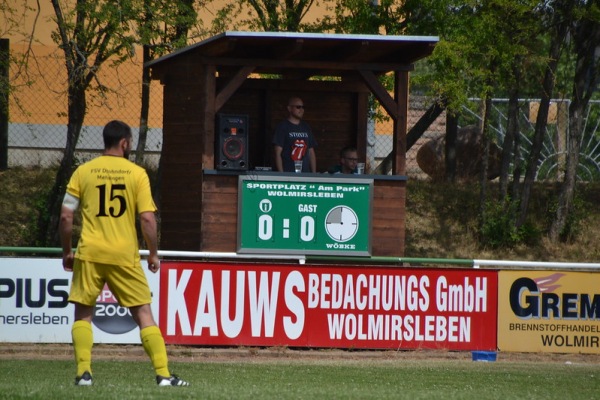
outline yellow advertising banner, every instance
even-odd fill
[[[499,351],[566,353],[581,353],[596,354],[600,353],[600,274],[588,272],[542,271],[500,271],[499,276],[498,299],[498,347]]]

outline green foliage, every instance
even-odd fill
[[[153,59],[159,57],[176,49],[184,47],[188,44],[188,32],[191,27],[196,27],[197,29],[193,36],[206,34],[201,28],[201,22],[198,18],[198,13],[194,6],[194,0],[177,1],[163,0],[144,0],[140,10],[137,11],[138,31],[138,40],[140,44],[145,45],[150,49],[151,53],[150,58]],[[199,4],[204,5],[201,1]]]
[[[472,73],[468,55],[471,51],[470,45],[456,42],[446,41],[440,41],[436,47],[432,56],[427,63],[433,67],[416,77],[416,84],[422,85],[426,82],[429,82],[429,89],[428,94],[435,98],[446,98],[448,103],[448,109],[455,111],[460,110],[462,105],[466,103],[470,92],[468,87],[470,83],[464,79],[458,78],[470,75]]]
[[[56,13],[55,21],[58,29],[52,33],[52,39],[63,48],[67,57],[67,62],[77,62],[71,67],[70,76],[75,81],[89,74],[95,74],[100,66],[109,59],[114,63],[120,63],[127,59],[132,46],[136,41],[135,33],[131,21],[136,19],[138,11],[134,2],[130,0],[125,0],[118,2],[110,2],[104,1],[98,2],[78,1],[71,7],[64,8],[65,4],[59,4],[56,0],[52,0]]]
[[[49,222],[51,216],[46,204],[46,200],[49,193],[49,188],[47,191],[39,194],[33,198],[31,211],[29,216],[30,220],[28,221],[27,228],[24,232],[23,237],[26,242],[21,245],[27,245],[35,247],[42,247],[46,244],[38,242],[39,232],[38,220],[42,219]]]
[[[356,33],[375,34],[379,33],[379,29],[383,22],[383,16],[380,12],[383,6],[375,6],[371,1],[355,0],[336,0],[334,10],[334,24],[333,28],[336,33]]]
[[[503,248],[512,248],[520,244],[532,245],[540,239],[540,231],[532,223],[528,222],[518,227],[516,226],[517,204],[508,199],[503,202],[487,202],[482,217],[480,236],[480,245],[496,249]]]
[[[587,210],[590,205],[585,202],[580,194],[576,192],[573,198],[570,212],[567,214],[565,224],[559,235],[560,241],[566,243],[573,243],[582,232],[582,224],[587,214]],[[552,223],[556,215],[558,207],[558,200],[555,199],[548,203],[546,214],[546,221],[549,226]]]
[[[514,74],[515,69],[530,71],[532,76],[539,77],[539,72],[534,68],[539,52],[543,50],[537,38],[541,30],[540,19],[535,17],[533,10],[535,5],[530,1],[519,2],[500,0],[482,3],[476,2],[430,1],[423,2],[409,0],[406,5],[408,17],[407,30],[413,34],[436,34],[440,36],[440,42],[436,47],[432,56],[425,61],[431,66],[424,73],[417,77],[417,83],[423,86],[425,82],[431,82],[429,93],[436,97],[447,98],[449,109],[459,114],[469,97],[500,97],[506,95],[510,87],[516,84],[522,85],[528,82],[527,78],[521,78],[515,83]],[[525,73],[525,77],[531,76]]]
[[[217,12],[216,16],[212,22],[212,30],[216,32],[218,27],[221,30],[227,30],[232,29],[236,30],[265,31],[272,32],[285,31],[289,32],[304,31],[321,31],[322,25],[318,23],[314,24],[303,23],[303,20],[311,8],[315,4],[315,0],[305,0],[280,2],[268,0],[233,0],[235,1],[225,3]],[[324,3],[329,0],[323,0]]]
[[[215,17],[212,21],[211,25],[211,29],[214,33],[223,32],[229,30],[233,18],[239,14],[236,11],[238,7],[235,2],[226,2],[223,7],[217,10]]]
[[[502,0],[457,2],[452,0],[406,0],[407,30],[413,33],[441,35],[441,39],[432,56],[426,61],[431,67],[423,70],[416,80],[418,86],[436,98],[445,98],[449,111],[460,116],[469,98],[515,97],[574,96],[587,92],[584,88],[573,89],[575,65],[574,51],[588,40],[592,43],[598,42],[594,27],[598,26],[599,7],[597,2],[548,2],[540,4],[538,0]],[[526,226],[516,227],[503,203],[492,207],[488,204],[482,219],[480,236],[483,244],[492,247],[511,247],[537,236],[535,229]],[[529,200],[529,189],[534,176],[554,178],[559,172],[555,170],[559,164],[558,155],[544,159],[539,170],[537,163],[529,163],[521,201],[526,205]],[[538,160],[543,127],[535,130],[536,136],[528,154],[522,154],[525,160]],[[600,70],[588,69],[591,57],[579,65],[586,65],[587,89],[591,89]],[[593,166],[584,165],[577,171],[595,173]],[[541,78],[550,73],[556,78],[551,83]],[[525,219],[525,207],[519,219]],[[585,33],[578,38],[579,31]],[[486,118],[484,124],[490,123]]]
[[[35,236],[37,232],[37,218],[40,212],[48,215],[44,200],[52,184],[56,169],[39,169],[11,168],[5,171],[0,172],[0,206],[3,223],[3,227],[0,231],[0,242],[4,246],[22,246],[26,247],[35,246]]]

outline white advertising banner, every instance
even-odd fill
[[[72,274],[63,270],[61,258],[0,258],[0,342],[70,343],[74,306],[68,302],[68,298]],[[94,343],[110,343],[117,344],[140,343],[139,331],[128,310],[119,306],[111,292],[106,286],[97,301],[93,323]],[[158,320],[159,284],[159,275],[145,270],[153,297],[152,307],[155,319]]]

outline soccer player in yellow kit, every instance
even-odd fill
[[[91,356],[93,344],[92,319],[97,298],[106,283],[122,307],[128,307],[139,328],[142,344],[155,369],[157,385],[162,386],[189,386],[187,382],[169,373],[167,352],[163,336],[154,319],[151,308],[151,292],[140,260],[135,223],[136,214],[139,214],[141,230],[149,251],[148,268],[155,274],[160,268],[157,239],[156,207],[152,198],[148,176],[145,170],[128,160],[132,145],[132,132],[128,125],[120,121],[111,121],[102,129],[105,149],[102,155],[78,167],[70,179],[62,206],[59,228],[63,253],[63,269],[73,272],[69,301],[75,304],[72,338],[77,366],[76,385],[87,386],[92,384]],[[76,253],[72,252],[72,234],[74,213],[80,206],[82,217],[82,230]]]

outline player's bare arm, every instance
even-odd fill
[[[160,261],[158,256],[157,227],[156,218],[154,212],[142,212],[140,215],[140,224],[143,236],[149,251],[148,262],[148,269],[154,273],[158,271],[160,267]]]
[[[79,202],[77,198],[67,193],[65,196],[61,210],[59,225],[59,231],[61,242],[63,258],[63,267],[65,271],[73,271],[74,255],[72,249],[72,237],[74,213],[78,206]]]

